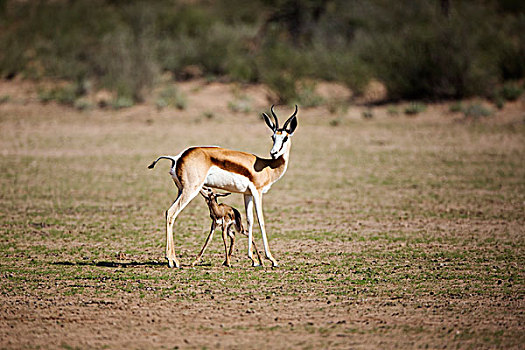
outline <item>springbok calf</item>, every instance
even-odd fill
[[[272,105],[271,110],[274,121],[265,113],[262,114],[266,124],[272,131],[273,145],[270,152],[271,159],[261,158],[253,154],[216,147],[190,147],[176,156],[161,156],[148,166],[151,170],[160,159],[168,159],[172,161],[170,173],[174,182],[178,189],[178,197],[166,212],[166,257],[169,267],[181,267],[175,253],[173,235],[173,225],[178,215],[199,192],[205,186],[243,194],[248,226],[248,257],[253,261],[252,248],[253,207],[255,203],[255,209],[263,241],[265,255],[272,263],[273,267],[279,266],[271,254],[266,233],[263,214],[262,195],[268,191],[272,185],[283,176],[287,169],[291,144],[291,138],[297,126],[297,105],[294,112],[280,129]]]
[[[210,214],[212,221],[210,232],[203,247],[191,266],[195,266],[199,261],[212,238],[216,228],[220,225],[222,229],[222,236],[224,244],[226,258],[223,265],[231,267],[231,257],[234,250],[235,240],[235,230],[243,235],[248,236],[247,232],[244,229],[240,212],[236,209],[226,204],[217,202],[217,197],[224,197],[229,195],[232,193],[216,193],[210,188],[203,188],[200,192],[204,198],[209,208]],[[254,265],[264,265],[255,242],[252,240],[258,259],[258,263],[253,261]],[[228,249],[226,237],[230,236],[230,248]]]

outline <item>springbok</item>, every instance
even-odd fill
[[[235,231],[236,231],[248,237],[247,231],[243,227],[241,214],[237,209],[223,203],[218,203],[217,198],[230,195],[232,193],[216,193],[210,188],[205,187],[200,192],[207,203],[212,221],[210,231],[204,245],[196,258],[192,264],[193,267],[199,262],[213,236],[215,230],[219,225],[222,230],[222,235],[225,251],[225,260],[223,264],[228,267],[231,267],[231,257],[234,251],[235,241]],[[260,264],[264,266],[264,264],[257,248],[255,241],[252,241],[254,247]],[[226,240],[226,236],[230,237],[230,247],[228,248]]]
[[[178,195],[176,199],[166,212],[166,257],[169,267],[181,267],[175,253],[173,235],[173,226],[177,217],[190,201],[198,195],[203,186],[220,189],[243,194],[248,226],[248,256],[252,261],[252,266],[259,266],[253,258],[252,249],[253,206],[254,205],[263,241],[265,255],[272,263],[272,267],[277,267],[278,263],[271,254],[266,233],[263,214],[262,195],[268,191],[272,185],[283,176],[287,169],[291,144],[291,137],[297,127],[297,105],[293,114],[287,119],[282,128],[279,128],[278,121],[272,106],[271,111],[274,121],[265,113],[262,114],[265,122],[272,132],[273,145],[270,152],[271,159],[265,159],[249,153],[221,148],[208,146],[187,148],[176,156],[160,156],[147,167],[152,169],[160,159],[168,159],[173,162],[169,173],[178,189]]]

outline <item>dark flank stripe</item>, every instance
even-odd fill
[[[210,160],[211,160],[212,164],[224,170],[225,170],[239,174],[246,177],[253,183],[255,179],[252,175],[252,173],[247,168],[240,164],[231,161],[227,159],[219,159],[213,156],[212,156]]]

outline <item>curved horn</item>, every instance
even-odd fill
[[[295,105],[295,109],[294,113],[290,117],[285,123],[283,127],[284,130],[286,130],[288,125],[293,118],[297,116],[296,115],[298,111],[298,107],[299,106]]]
[[[231,195],[231,193],[218,193],[217,192],[216,197],[223,197]]]
[[[276,115],[273,109],[274,107],[274,105],[272,105],[271,108],[271,113],[273,117],[275,120],[275,124],[276,130],[279,129],[278,120]]]
[[[295,105],[295,110],[293,114],[290,118],[295,117],[298,111],[298,107],[299,106]]]

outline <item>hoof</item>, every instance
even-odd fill
[[[174,260],[168,259],[167,258],[168,262],[168,267],[171,268],[179,268],[180,266],[178,262]]]
[[[228,267],[232,267],[231,263],[230,263],[226,261],[224,261],[222,265]]]

